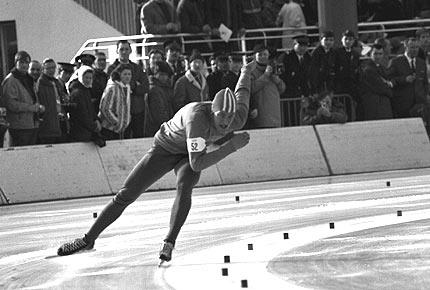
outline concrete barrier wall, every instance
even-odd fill
[[[6,150],[0,151],[0,185],[2,196],[0,200],[4,203],[20,203],[32,201],[38,201],[91,196],[110,193],[109,183],[97,151],[96,147],[91,144],[81,143],[68,144],[56,145],[51,147],[41,146],[35,146],[17,147],[12,150]]]
[[[327,176],[329,173],[312,126],[305,127],[295,127],[275,129],[255,130],[249,131],[250,135],[250,142],[245,149],[237,151],[227,158],[217,164],[223,184],[240,183],[304,177]]]
[[[327,156],[327,160],[333,174],[343,174],[404,169],[430,167],[430,146],[428,137],[425,128],[421,119],[396,119],[394,120],[386,120],[367,122],[358,122],[348,123],[341,125],[320,125],[316,126],[316,130],[321,140],[322,148]]]
[[[214,166],[204,170],[198,186],[203,186],[264,181],[305,177],[327,176],[331,174],[343,174],[402,169],[430,167],[430,144],[421,119],[395,120],[312,126],[250,131],[251,141],[247,147],[234,153]],[[35,146],[10,149],[0,149],[0,204],[9,204],[115,194],[118,191],[130,171],[152,145],[152,138],[115,141],[109,141],[106,147],[99,148],[90,143],[61,144],[50,146]],[[175,189],[175,175],[171,172],[155,183],[150,189]]]

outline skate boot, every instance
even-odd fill
[[[171,260],[172,256],[172,252],[174,248],[174,244],[172,242],[166,241],[165,241],[161,250],[160,249],[159,257],[160,261],[159,266],[161,266],[164,262],[168,262]]]
[[[92,248],[94,247],[94,242],[89,243],[85,241],[85,238],[78,238],[71,242],[66,243],[61,246],[57,251],[58,256],[64,256],[73,254],[80,251],[93,249]]]

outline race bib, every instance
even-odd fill
[[[187,141],[187,146],[188,152],[202,152],[206,147],[206,141],[202,138],[200,137],[196,137],[198,138],[188,138]]]

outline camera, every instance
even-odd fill
[[[285,71],[284,64],[282,63],[277,62],[276,60],[272,60],[269,64],[272,68],[273,70],[273,74],[278,75],[282,75]]]
[[[274,69],[274,73],[277,75],[280,75],[284,73],[285,72],[285,68],[283,63],[275,63]]]

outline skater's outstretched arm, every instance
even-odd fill
[[[207,151],[206,144],[204,139],[199,137],[195,138],[189,138],[187,141],[187,145],[189,153],[189,157],[191,168],[195,171],[200,171],[209,167],[215,164],[230,154],[245,146],[249,143],[250,136],[246,131],[241,133],[233,133],[233,137],[225,143],[218,148],[218,149],[208,153]]]
[[[252,61],[243,67],[242,67],[240,76],[237,84],[235,90],[235,95],[237,103],[237,109],[235,117],[230,127],[232,131],[239,130],[244,126],[246,122],[248,117],[249,105],[251,90],[251,73],[255,70],[256,66],[256,61]]]

